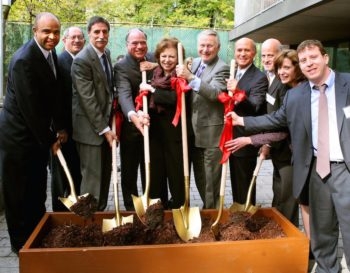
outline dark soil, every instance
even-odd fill
[[[101,224],[97,224],[92,221],[84,226],[79,226],[72,224],[58,226],[51,230],[43,240],[40,247],[47,248],[101,246],[149,245],[158,244],[174,244],[185,243],[179,238],[172,220],[164,220],[164,210],[161,214],[161,204],[157,204],[150,208],[153,212],[145,215],[148,225],[143,224],[136,216],[132,222],[115,228],[103,234]],[[192,240],[188,243],[209,242],[213,242],[217,240],[224,241],[267,239],[285,237],[283,230],[273,219],[265,216],[251,215],[246,212],[236,212],[230,215],[230,219],[227,223],[219,224],[220,234],[219,238],[215,238],[211,230],[213,219],[209,218],[202,218],[202,229],[199,237]]]
[[[93,215],[97,210],[97,206],[98,206],[96,198],[90,194],[86,195],[88,196],[79,196],[77,202],[70,207],[70,210],[76,214],[82,217],[87,218],[91,218]]]

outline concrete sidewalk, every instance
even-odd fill
[[[0,273],[19,273],[19,262],[18,258],[11,250],[10,242],[8,237],[6,221],[3,212],[0,212]],[[257,204],[259,204],[263,207],[267,207],[271,206],[272,196],[272,165],[270,160],[263,161],[263,163],[257,179]],[[197,206],[202,207],[202,203],[194,182],[193,177],[191,177],[190,194],[190,198],[191,206]],[[225,194],[225,207],[228,208],[233,203],[229,172],[228,170]],[[108,205],[106,211],[114,211],[113,189],[111,183]],[[50,182],[50,176],[48,179],[48,197],[46,205],[48,211],[52,211],[51,205]],[[124,211],[123,199],[120,191],[119,195],[120,209]],[[339,256],[342,257],[342,241],[340,240]],[[343,267],[342,273],[349,273],[349,271]],[[309,272],[313,272],[315,271],[311,268]],[[300,227],[301,231],[303,228],[301,225]],[[138,195],[142,195],[141,191]],[[344,259],[342,264],[345,264]],[[302,223],[301,219],[299,223]]]

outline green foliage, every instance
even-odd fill
[[[234,0],[213,0],[209,1],[201,0],[165,0],[161,1],[139,0],[40,0],[18,0],[12,5],[8,20],[11,21],[32,22],[33,17],[38,13],[44,11],[50,11],[59,17],[62,23],[66,22],[85,23],[92,15],[99,15],[104,17],[112,23],[127,24],[138,24],[154,26],[169,26],[224,29],[233,29],[233,20]]]

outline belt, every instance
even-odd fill
[[[330,164],[333,164],[337,165],[345,163],[344,161],[330,161]]]

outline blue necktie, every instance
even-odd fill
[[[196,76],[199,77],[200,77],[206,67],[206,66],[203,62],[198,69],[196,73]]]

